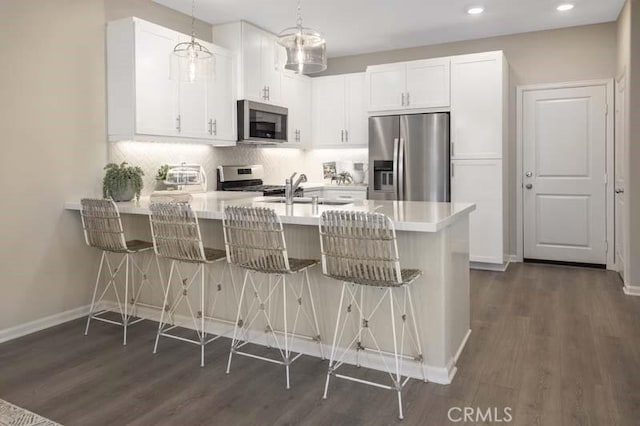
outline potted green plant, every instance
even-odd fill
[[[169,166],[166,164],[164,164],[159,167],[155,178],[156,180],[156,190],[163,190],[167,189],[167,185],[165,183],[166,177],[167,179],[167,174],[169,170]]]
[[[119,165],[114,163],[107,164],[104,169],[106,170],[103,182],[103,196],[112,198],[115,202],[129,201],[135,197],[138,201],[144,184],[141,176],[144,176],[144,172],[140,167],[134,166],[129,166],[125,161]]]

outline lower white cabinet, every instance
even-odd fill
[[[476,210],[470,214],[470,260],[474,262],[500,264],[504,262],[504,252],[507,225],[503,205],[505,198],[503,179],[503,164],[501,159],[485,159],[481,160],[453,160],[451,164],[451,196],[452,202],[476,203]]]
[[[365,200],[367,196],[367,187],[350,187],[347,189],[338,187],[326,186],[325,187],[306,189],[304,191],[304,197],[310,197],[317,196],[320,198],[325,198],[335,200]]]

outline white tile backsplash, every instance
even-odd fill
[[[143,195],[149,194],[155,188],[155,177],[158,167],[163,164],[179,164],[183,162],[201,164],[208,176],[209,190],[215,189],[216,177],[216,166],[221,165],[250,164],[262,164],[265,169],[265,183],[280,184],[294,172],[306,173],[310,182],[322,182],[322,162],[337,161],[347,167],[354,162],[367,162],[368,153],[366,149],[328,149],[304,151],[292,148],[240,147],[215,148],[208,145],[180,143],[144,142],[125,141],[109,143],[109,162],[121,163],[125,161],[131,165],[139,166],[145,171]]]

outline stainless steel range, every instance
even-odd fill
[[[266,185],[263,183],[264,173],[264,169],[262,165],[236,165],[234,166],[218,166],[217,171],[217,190],[224,191],[260,192],[265,196],[285,196],[285,185]],[[295,193],[296,196],[303,196],[303,188],[298,188]]]

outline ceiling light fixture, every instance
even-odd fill
[[[575,6],[576,5],[568,3],[566,4],[562,4],[557,7],[557,10],[561,12],[572,10]]]
[[[208,68],[213,60],[213,54],[204,46],[195,39],[195,0],[192,0],[191,27],[191,41],[178,43],[174,48],[172,54],[178,59],[179,75],[180,80],[188,82],[193,82],[199,77],[203,77],[206,73]]]
[[[296,26],[287,28],[279,33],[278,43],[286,49],[287,55],[287,62],[284,69],[292,70],[300,74],[308,74],[320,72],[326,70],[327,66],[326,49],[326,41],[321,33],[309,28],[303,27],[302,23],[301,8],[301,0],[298,0],[297,9],[297,19]]]
[[[468,15],[469,14],[472,15],[476,15],[480,14],[484,12],[484,8],[482,7],[472,7],[467,10]]]

